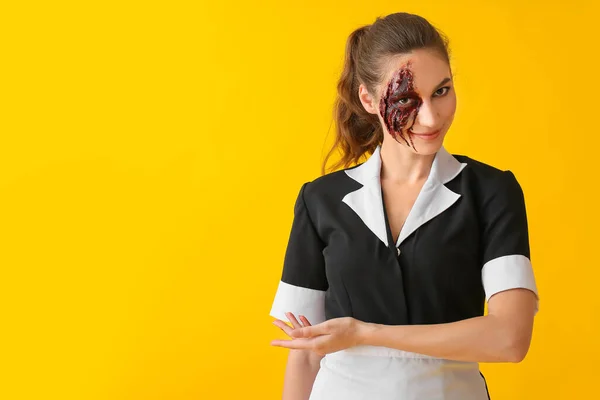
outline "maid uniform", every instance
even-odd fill
[[[530,258],[527,216],[522,188],[511,171],[504,171],[462,155],[451,155],[443,146],[436,154],[429,174],[395,242],[392,237],[383,199],[380,179],[381,161],[379,145],[367,161],[356,166],[327,174],[302,185],[294,207],[294,216],[281,275],[270,313],[272,317],[286,321],[285,311],[304,316],[314,325],[333,318],[350,317],[366,322],[389,325],[432,324],[448,323],[484,315],[485,302],[496,293],[515,288],[529,289],[538,295]],[[489,400],[486,382],[478,363],[448,360],[386,347],[362,345],[327,354],[323,357],[309,400]]]

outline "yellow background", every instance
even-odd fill
[[[482,365],[494,400],[541,399],[585,399],[597,397],[599,346],[598,194],[598,8],[593,1],[344,1],[128,2],[3,2],[0,8],[0,337],[0,399],[279,399],[287,350],[269,346],[270,340],[283,335],[267,316],[280,275],[296,195],[302,183],[317,177],[324,152],[332,138],[331,109],[347,35],[358,26],[390,12],[407,11],[423,15],[450,35],[458,104],[457,115],[445,143],[448,149],[515,172],[525,191],[530,223],[532,257],[542,299],[530,354],[522,364]]]

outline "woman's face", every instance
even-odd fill
[[[386,65],[384,72],[384,81],[376,88],[376,92],[372,97],[361,84],[359,95],[364,106],[370,113],[377,114],[384,129],[384,142],[393,139],[420,154],[432,154],[438,151],[453,120],[456,107],[456,97],[453,87],[452,76],[448,63],[431,50],[418,49],[406,55],[396,56]]]

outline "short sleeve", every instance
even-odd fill
[[[540,301],[530,258],[530,252],[528,226],[525,203],[522,188],[511,171],[505,171],[501,174],[498,184],[493,188],[494,193],[487,198],[483,207],[483,258],[482,279],[487,301],[496,293],[515,288],[525,288],[534,292]]]
[[[282,275],[274,299],[270,313],[272,317],[287,321],[286,312],[292,312],[295,316],[304,315],[313,325],[326,321],[324,306],[325,296],[328,285],[326,277],[323,252],[324,244],[317,232],[309,213],[305,200],[305,193],[308,183],[304,183],[295,203],[293,221],[284,259]]]

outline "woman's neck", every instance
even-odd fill
[[[381,163],[381,169],[380,178],[400,184],[409,184],[418,183],[426,180],[428,176],[436,153],[425,155],[418,154],[401,144],[392,143],[387,145],[383,144],[380,151]]]

